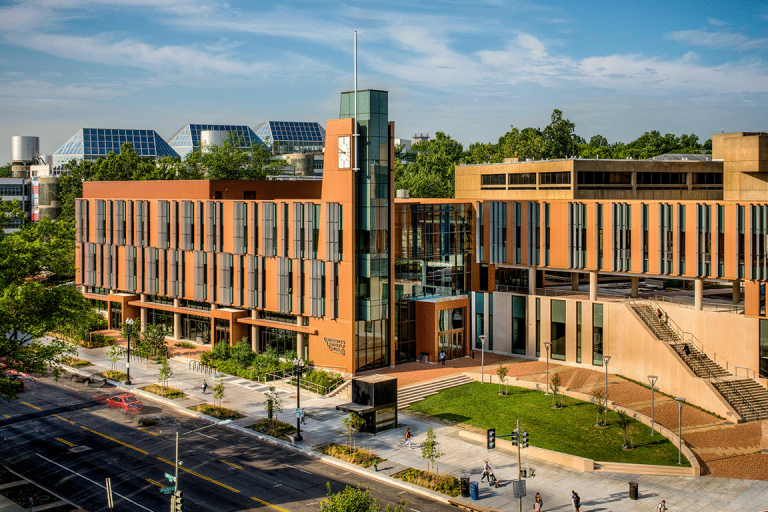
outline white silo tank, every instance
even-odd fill
[[[201,130],[200,135],[200,147],[202,152],[206,151],[206,147],[213,145],[217,146],[223,143],[227,139],[229,132],[225,130]]]
[[[12,136],[12,162],[25,163],[31,164],[34,160],[35,156],[39,153],[39,137],[33,136]]]

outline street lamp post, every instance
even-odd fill
[[[604,354],[603,358],[605,369],[605,394],[604,401],[605,399],[604,419],[604,423],[603,421],[604,426],[607,426],[607,420],[608,398],[608,366],[611,356],[605,356]]]
[[[303,359],[294,359],[293,362],[294,368],[294,372],[297,377],[297,398],[296,419],[297,425],[296,429],[297,433],[294,439],[297,443],[303,440],[301,433],[301,429],[300,424],[301,420],[300,415],[300,382],[301,376],[303,369],[304,363]]]
[[[187,432],[183,434],[179,435],[178,431],[176,432],[175,451],[175,464],[174,487],[174,492],[178,491],[179,471],[179,438],[202,430],[213,427],[218,426],[224,426],[232,423],[232,419],[228,419],[217,423],[212,424]]]
[[[550,351],[552,343],[550,342],[546,342],[544,343],[547,355],[546,358],[546,390],[545,395],[549,395],[549,382],[550,384],[549,375],[549,359]]]
[[[685,404],[686,399],[681,397],[675,397],[674,399],[677,403],[679,411],[679,431],[678,435],[679,439],[679,457],[678,464],[682,466],[682,436],[681,431],[682,423],[681,418],[682,420],[682,409],[684,402]]]
[[[127,385],[131,385],[130,374],[130,353],[131,348],[130,341],[131,334],[134,321],[132,318],[128,318],[125,322],[126,323],[127,341],[127,351],[126,374],[126,380],[123,382]]]
[[[655,435],[654,434],[654,406],[655,384],[658,380],[658,376],[652,375],[648,375],[648,379],[651,386],[652,396],[652,405],[651,428],[651,436]]]
[[[485,343],[487,339],[487,335],[481,335],[479,336],[481,343],[481,383],[484,383],[484,349]]]

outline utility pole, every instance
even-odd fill
[[[521,464],[521,449],[522,439],[519,439],[518,444],[517,442],[518,448],[518,481],[521,481],[522,477]],[[520,422],[518,418],[516,431],[520,436]],[[522,512],[522,497],[519,497],[519,512]]]

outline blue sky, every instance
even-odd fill
[[[495,141],[513,125],[544,127],[555,107],[576,123],[576,132],[587,139],[598,132],[612,141],[630,141],[650,129],[673,134],[696,133],[702,141],[719,132],[768,130],[768,3],[755,1],[730,2],[666,1],[627,2],[440,1],[374,2],[165,0],[0,0],[0,162],[9,162],[11,135],[40,135],[42,153],[52,153],[81,127],[156,129],[166,140],[187,123],[257,124],[267,120],[325,121],[338,116],[339,92],[353,88],[353,30],[359,31],[359,88],[385,89],[390,92],[390,116],[399,138],[411,138],[414,132],[444,131],[463,143]]]

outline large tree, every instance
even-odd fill
[[[12,175],[12,167],[11,163],[8,163],[0,167],[0,178],[10,178]]]
[[[434,139],[414,144],[412,148],[418,152],[415,162],[405,165],[396,165],[396,189],[404,188],[409,190],[412,197],[450,198],[454,196],[454,171],[456,164],[460,162],[463,154],[463,146],[443,132],[437,132]]]
[[[50,368],[58,375],[60,357],[71,350],[66,343],[57,341],[44,344],[37,340],[60,325],[71,323],[80,316],[88,314],[90,307],[82,295],[75,287],[64,283],[74,277],[74,252],[75,242],[74,229],[70,223],[43,219],[38,222],[28,224],[21,230],[0,239],[0,334],[0,359],[7,368],[23,372],[44,373]],[[7,398],[13,397],[13,387],[3,371],[0,375],[0,392]]]

